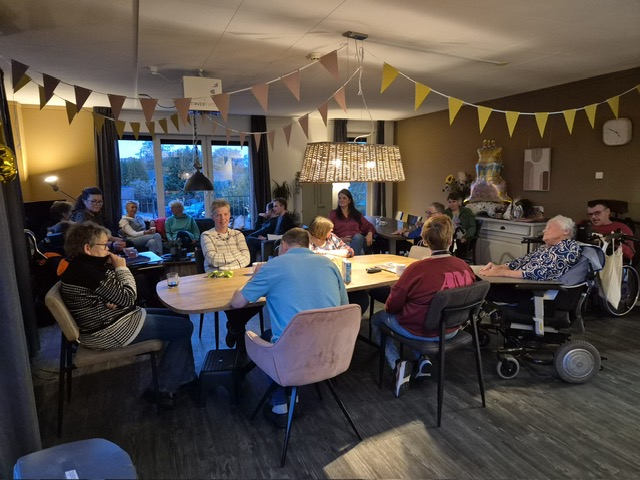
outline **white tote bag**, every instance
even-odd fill
[[[618,308],[621,296],[623,257],[622,248],[618,246],[611,255],[606,255],[605,267],[598,273],[600,285],[599,293],[601,297],[607,300],[614,308]]]

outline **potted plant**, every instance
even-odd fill
[[[279,197],[284,198],[287,200],[291,197],[292,193],[291,187],[285,179],[280,185],[274,179],[274,185],[272,189],[272,194],[274,199]]]

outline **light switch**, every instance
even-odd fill
[[[595,179],[603,179],[604,177],[604,176],[603,172],[595,172]]]

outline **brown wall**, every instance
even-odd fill
[[[448,110],[399,121],[396,128],[396,140],[400,148],[407,180],[397,185],[397,209],[419,214],[433,201],[446,201],[446,193],[442,191],[445,177],[463,170],[474,175],[478,149],[484,139],[495,140],[503,149],[503,176],[507,183],[507,191],[512,198],[529,198],[534,204],[544,206],[547,217],[559,214],[567,215],[577,220],[584,218],[587,199],[608,198],[629,201],[629,215],[640,221],[640,91],[634,87],[640,85],[640,68],[628,71],[484,103],[495,109],[525,112],[555,112],[605,101],[630,89],[634,90],[620,98],[619,117],[631,118],[635,132],[631,142],[625,146],[607,147],[602,141],[602,124],[615,116],[608,104],[598,105],[594,130],[592,129],[584,111],[577,111],[572,134],[569,134],[563,115],[549,115],[544,138],[540,138],[534,116],[521,116],[510,139],[504,114],[493,112],[483,132],[479,133],[477,109],[464,105],[450,127]],[[523,165],[524,149],[551,147],[551,189],[547,192],[523,192]],[[595,180],[595,171],[604,172],[604,180]]]

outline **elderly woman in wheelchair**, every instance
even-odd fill
[[[569,327],[576,327],[583,332],[582,307],[593,282],[594,272],[602,268],[603,262],[602,251],[596,247],[579,244],[572,239],[575,225],[571,219],[558,215],[548,222],[543,234],[544,245],[535,251],[504,265],[489,264],[477,272],[482,277],[505,277],[523,279],[522,283],[501,284],[493,282],[487,299],[494,301],[485,309],[491,318],[491,324],[481,324],[481,344],[487,346],[490,342],[489,332],[502,334],[505,344],[497,350],[498,361],[497,372],[500,377],[507,379],[515,377],[519,371],[518,357],[537,364],[553,364],[559,376],[568,383],[586,383],[597,373],[600,367],[600,355],[594,346],[582,340],[570,340]]]

